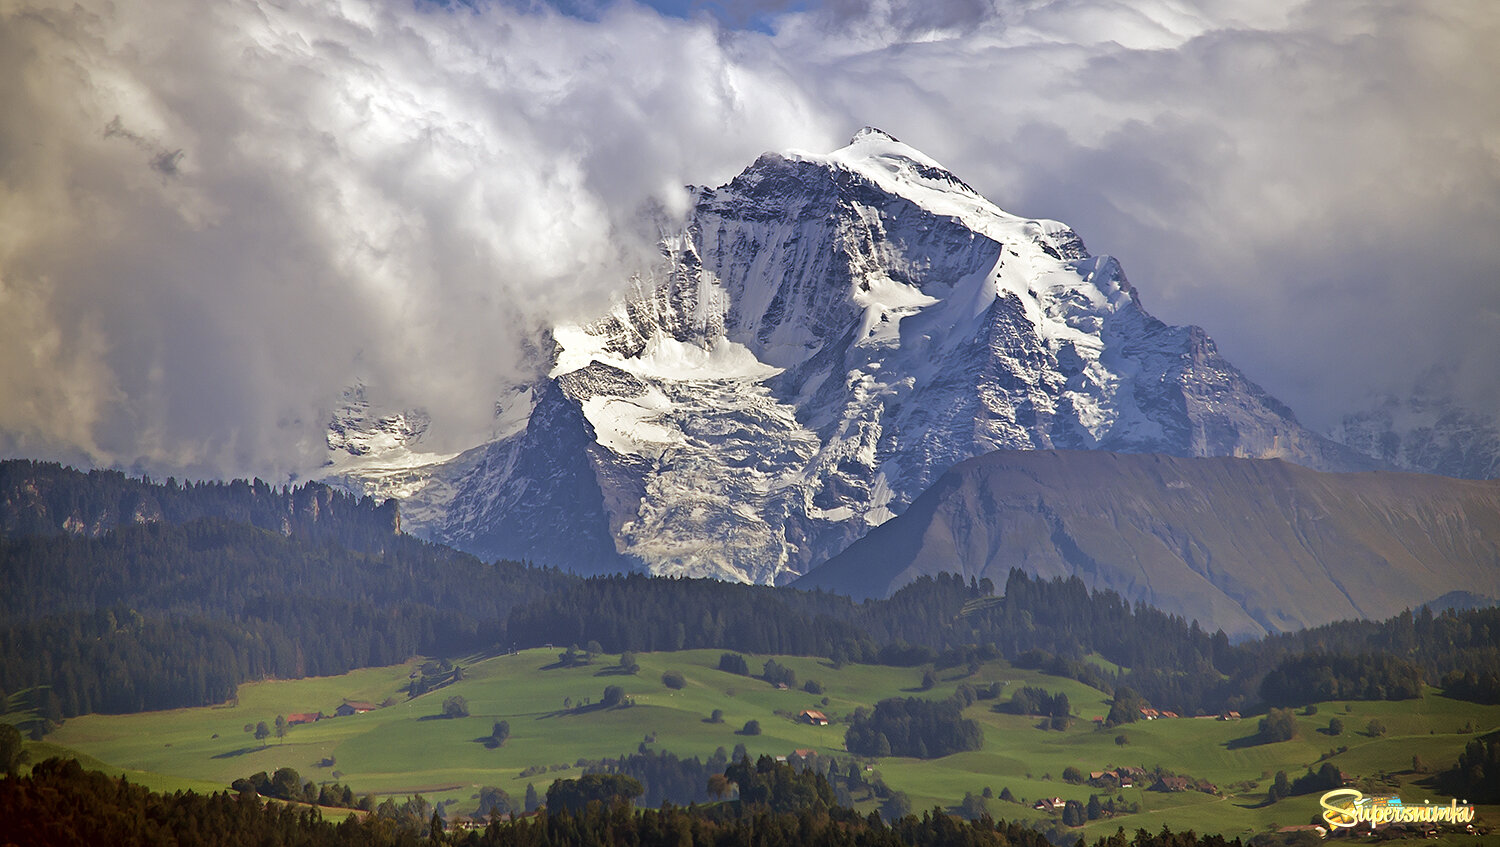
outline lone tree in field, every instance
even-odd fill
[[[284,739],[287,732],[288,726],[286,718],[282,715],[278,715],[275,720],[275,726],[274,733],[278,739]]]
[[[255,727],[254,736],[256,740],[261,741],[263,746],[266,738],[270,736],[271,732],[265,721],[259,721]]]
[[[494,724],[491,737],[495,746],[503,746],[510,736],[511,730],[508,721],[502,720]]]
[[[1297,733],[1297,728],[1294,714],[1291,709],[1283,709],[1271,708],[1266,717],[1261,719],[1258,727],[1260,740],[1264,743],[1287,741],[1295,737]]]
[[[466,717],[470,714],[468,705],[466,699],[460,695],[453,695],[446,699],[443,704],[442,711],[443,716],[449,718],[455,718]]]
[[[624,691],[622,687],[617,685],[608,685],[604,690],[601,702],[606,707],[613,707],[621,704],[624,699]]]

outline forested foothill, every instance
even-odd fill
[[[1384,622],[1350,621],[1243,643],[1106,591],[1090,592],[1078,578],[1045,580],[1013,570],[1003,587],[949,575],[920,579],[886,599],[861,602],[829,593],[630,574],[587,579],[515,562],[490,562],[403,535],[395,505],[358,499],[317,484],[282,489],[259,482],[158,484],[110,472],[81,473],[45,463],[0,462],[0,578],[0,702],[18,693],[40,718],[31,729],[87,712],[125,712],[222,702],[245,680],[325,675],[404,661],[414,655],[453,656],[550,644],[572,645],[563,657],[705,648],[726,651],[721,668],[795,687],[797,679],[774,661],[750,665],[745,655],[819,655],[839,667],[849,662],[953,670],[998,657],[1119,694],[1109,724],[1130,722],[1147,706],[1188,716],[1295,706],[1321,699],[1396,699],[1421,695],[1422,685],[1444,685],[1449,696],[1492,703],[1500,700],[1500,609],[1405,613]],[[413,693],[442,683],[422,676]],[[1028,711],[1067,720],[1050,708]]]
[[[972,821],[959,820],[939,809],[886,821],[874,813],[864,815],[835,803],[827,780],[814,771],[799,772],[763,758],[753,765],[745,759],[728,767],[724,776],[739,785],[738,799],[699,806],[636,810],[629,804],[640,785],[624,775],[558,781],[548,793],[549,806],[532,815],[514,817],[497,812],[474,829],[451,826],[418,795],[402,803],[387,799],[372,813],[360,814],[297,804],[264,801],[248,786],[234,793],[155,792],[121,779],[82,769],[76,761],[52,759],[39,763],[27,776],[0,780],[0,842],[23,847],[64,844],[253,844],[265,846],[332,847],[443,844],[477,847],[615,847],[624,843],[640,847],[853,847],[1048,847],[1043,834],[1017,823],[997,822],[986,815]],[[1163,829],[1158,833],[1117,833],[1094,842],[1095,847],[1236,847],[1241,842]]]
[[[26,691],[31,705],[46,722],[88,712],[118,713],[220,702],[233,698],[238,684],[247,680],[339,674],[355,668],[399,663],[416,654],[458,654],[493,648],[502,643],[510,610],[576,581],[560,572],[509,562],[484,563],[466,554],[400,534],[396,505],[357,499],[315,483],[287,490],[260,483],[145,484],[111,472],[82,473],[40,463],[0,462],[0,576],[8,589],[0,594],[0,695]]]

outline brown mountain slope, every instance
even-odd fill
[[[897,518],[881,526],[794,584],[863,596],[883,596],[919,576],[944,571],[989,578],[1001,585],[1012,566],[1042,576],[1078,575],[1093,588],[1107,588],[1238,636],[1288,630],[1354,617],[1382,618],[1455,590],[1500,596],[1500,480],[1473,481],[1406,473],[1322,473],[1281,461],[1053,451],[1001,451],[959,463]]]

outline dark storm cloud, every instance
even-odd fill
[[[1167,321],[1204,324],[1234,361],[1317,425],[1377,390],[1401,389],[1438,364],[1471,401],[1500,402],[1500,103],[1499,8],[1487,1],[1416,5],[1378,0],[1143,2],[1053,0],[832,3],[774,18],[774,35],[728,31],[710,17],[668,18],[633,3],[592,4],[587,20],[532,6],[324,0],[57,4],[11,0],[0,10],[0,226],[0,452],[201,473],[257,473],[274,479],[317,466],[326,415],[342,388],[361,378],[382,403],[430,410],[432,449],[460,449],[486,437],[493,400],[536,369],[523,342],[548,321],[591,314],[651,258],[644,208],[681,211],[680,184],[722,182],[764,149],[831,149],[862,124],[877,124],[932,154],[1009,211],[1070,222],[1096,252],[1118,255],[1150,308]],[[750,19],[783,8],[774,1],[723,4]]]

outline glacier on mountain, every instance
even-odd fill
[[[768,583],[793,580],[902,510],[953,463],[998,449],[1098,449],[1194,456],[1279,457],[1324,470],[1367,469],[1373,461],[1302,427],[1292,413],[1225,360],[1201,328],[1168,326],[1148,314],[1115,259],[1092,255],[1067,225],[1006,214],[928,156],[869,127],[832,154],[765,154],[725,186],[694,189],[687,228],[662,240],[662,264],[595,321],[553,328],[552,368],[528,395],[515,432],[451,458],[413,453],[405,442],[391,448],[389,473],[379,453],[352,462],[341,457],[331,478],[362,493],[402,497],[407,529],[485,556],[505,556],[592,572],[623,569]]]

